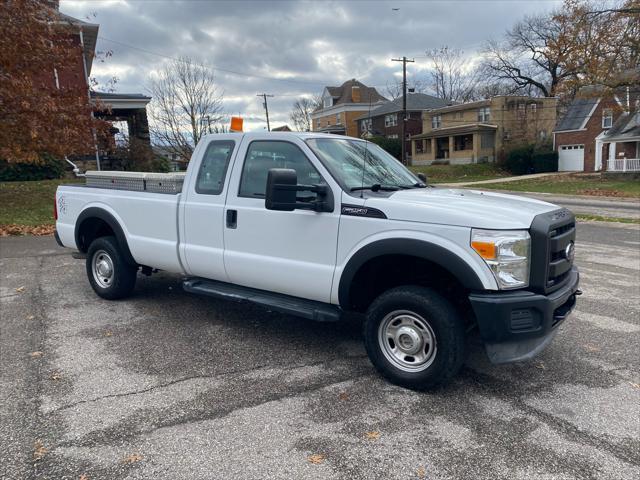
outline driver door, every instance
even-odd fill
[[[240,147],[231,181],[232,189],[228,192],[226,204],[224,238],[225,247],[224,262],[231,283],[329,303],[333,274],[335,266],[340,207],[336,205],[333,212],[318,212],[307,210],[282,211],[266,210],[265,205],[265,194],[268,171],[272,168],[290,168],[296,170],[299,184],[326,184],[331,188],[335,199],[340,199],[338,187],[303,142],[288,138],[275,139],[272,134],[262,139],[258,137]],[[312,192],[298,192],[308,200]]]

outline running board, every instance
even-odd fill
[[[334,322],[340,320],[342,311],[338,306],[281,294],[210,280],[198,278],[191,278],[183,281],[183,288],[186,292],[210,296],[221,299],[239,302],[247,301],[264,307],[268,309],[321,322]]]

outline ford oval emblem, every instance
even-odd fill
[[[572,240],[567,246],[564,253],[565,254],[565,258],[572,262],[574,261],[575,254],[575,250],[574,243]]]

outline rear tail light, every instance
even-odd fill
[[[57,222],[58,218],[58,214],[57,201],[55,193],[54,196],[54,218]]]

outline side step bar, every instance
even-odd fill
[[[263,306],[268,309],[321,322],[335,322],[341,319],[342,310],[338,306],[276,293],[210,280],[198,278],[190,278],[183,281],[183,288],[186,292],[210,296],[221,299],[241,302],[246,301]]]

